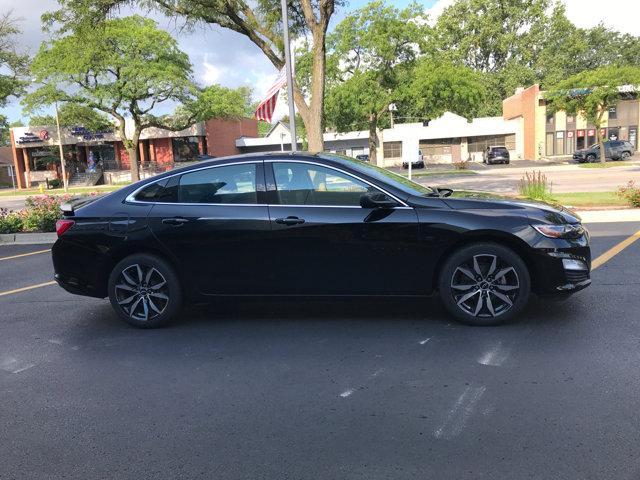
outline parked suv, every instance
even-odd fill
[[[483,163],[488,164],[502,163],[506,164],[510,164],[510,156],[509,152],[506,147],[502,146],[489,146],[483,153]]]
[[[605,150],[605,158],[613,160],[624,160],[630,157],[634,153],[635,149],[633,145],[627,141],[615,140],[617,141],[608,141],[604,142]],[[573,159],[577,160],[579,163],[592,162],[599,160],[600,156],[600,144],[595,144],[588,148],[576,151],[573,155]]]

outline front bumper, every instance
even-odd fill
[[[591,268],[591,253],[586,234],[581,240],[544,239],[535,249],[532,268],[534,275],[534,292],[543,295],[565,295],[577,292],[587,287],[591,284],[590,272]],[[574,262],[563,262],[563,260],[576,261],[584,264],[585,269],[567,268],[566,264]]]

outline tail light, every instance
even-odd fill
[[[56,221],[56,232],[58,237],[60,237],[70,228],[75,224],[74,220],[65,219],[61,219]]]

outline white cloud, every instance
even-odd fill
[[[568,18],[574,22],[577,26],[585,28],[592,27],[601,22],[606,26],[614,30],[639,36],[640,34],[640,3],[635,0],[608,0],[604,2],[600,0],[565,0]]]
[[[204,58],[201,65],[202,69],[200,76],[201,81],[203,82],[205,86],[209,86],[218,83],[222,77],[226,69],[222,67],[217,66],[209,62],[209,57],[208,53],[205,53]]]

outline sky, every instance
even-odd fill
[[[244,36],[218,27],[208,26],[198,27],[194,32],[186,32],[172,20],[153,14],[154,18],[159,21],[159,26],[171,32],[178,40],[182,49],[189,54],[194,70],[195,81],[204,86],[216,83],[229,87],[250,86],[256,100],[261,99],[278,74],[260,50]],[[640,36],[640,0],[607,0],[606,5],[600,0],[565,0],[568,17],[579,27],[591,27],[601,21],[610,28]],[[20,50],[34,55],[42,41],[47,39],[40,26],[40,14],[56,8],[57,0],[0,0],[0,12],[13,11],[23,32],[17,39]],[[422,0],[422,4],[429,9],[430,17],[435,18],[455,0]],[[13,101],[0,111],[12,121],[22,118],[21,106],[18,101]],[[337,23],[348,11],[365,5],[368,0],[352,0],[335,14],[332,24]],[[286,105],[281,100],[276,111],[276,119],[286,113]],[[409,4],[410,0],[401,0],[391,2],[400,8]],[[138,9],[137,13],[148,14]]]

